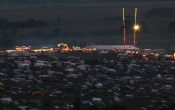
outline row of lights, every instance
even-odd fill
[[[68,48],[70,47],[66,44],[63,43],[59,44],[58,45],[58,46],[61,52],[64,53],[75,51],[83,51],[81,52],[89,53],[93,51],[97,51],[96,50],[95,48],[90,49],[92,48],[81,48],[77,46],[73,46],[72,48]],[[54,48],[47,48],[35,49],[31,49],[31,46],[16,46],[16,50],[16,51],[20,52],[28,51],[39,52],[54,52]],[[140,27],[137,25],[134,27],[135,30],[139,30]],[[175,60],[175,54],[174,52],[172,56],[173,60]],[[15,51],[15,50],[10,50],[8,51],[7,49],[7,52],[11,52]]]
[[[61,43],[56,46],[58,46],[58,50],[62,53],[65,53],[75,51],[81,51],[87,53],[97,50],[95,48],[91,49],[92,48],[81,48],[77,46],[73,46],[71,49],[67,44]],[[53,48],[44,48],[36,49],[32,49],[31,46],[16,46],[16,50],[13,50],[19,52],[32,51],[37,53],[38,52],[53,52],[57,50]],[[13,51],[8,51],[11,52]]]

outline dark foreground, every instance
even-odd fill
[[[33,53],[22,54],[10,53],[1,54],[0,59],[0,110],[159,110],[170,109],[175,100],[175,63],[172,59],[168,59],[160,56],[144,56],[140,54],[134,55],[127,55],[127,56],[110,52],[106,54],[99,54],[95,52],[90,53],[69,53],[65,54],[49,53],[45,54]]]

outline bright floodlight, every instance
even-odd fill
[[[136,26],[135,24],[133,28],[136,32],[137,31],[140,29],[140,26],[136,24]]]

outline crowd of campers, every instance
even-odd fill
[[[105,52],[105,54],[87,53],[70,54],[46,53],[0,53],[0,110],[157,110],[169,108],[175,101],[175,61],[164,57],[140,55],[130,55],[118,54],[110,52]]]

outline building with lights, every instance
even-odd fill
[[[25,51],[30,51],[31,50],[31,46],[16,46],[16,51],[22,52]]]
[[[36,52],[53,52],[55,50],[52,48],[41,48],[39,49],[34,49],[31,51]]]
[[[57,45],[59,46],[58,47],[61,52],[64,53],[71,51],[73,50],[66,44],[62,43],[61,43]]]

